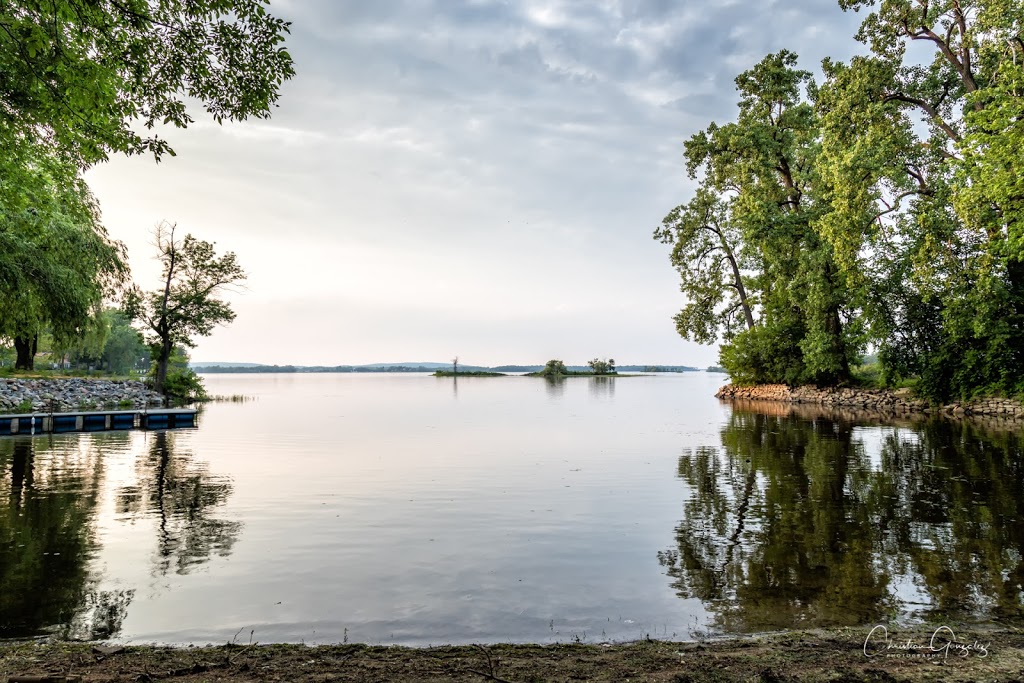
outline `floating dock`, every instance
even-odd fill
[[[146,410],[95,411],[83,412],[35,413],[0,415],[0,436],[41,434],[46,433],[90,432],[115,430],[146,429],[192,428],[196,426],[196,410],[189,408],[155,408]]]

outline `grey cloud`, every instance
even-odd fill
[[[543,334],[567,356],[599,352],[578,347],[590,336],[609,335],[610,354],[681,363],[695,350],[677,338],[670,317],[681,305],[666,250],[650,238],[652,229],[690,190],[681,159],[681,142],[712,120],[727,121],[735,114],[734,76],[766,53],[787,47],[801,54],[806,69],[832,50],[851,50],[855,21],[828,0],[793,0],[787,3],[656,0],[507,0],[281,0],[271,10],[294,21],[288,45],[297,62],[298,77],[289,83],[273,120],[222,129],[212,125],[168,134],[180,156],[140,172],[136,161],[118,160],[96,171],[97,187],[118,238],[167,216],[227,245],[235,242],[260,291],[246,300],[244,317],[215,338],[226,344],[266,338],[268,349],[281,326],[343,331],[351,356],[318,356],[319,361],[354,362],[386,347],[397,357],[423,357],[401,334],[414,321],[418,339],[431,340],[440,351],[454,335],[498,352],[477,354],[483,362],[513,360],[515,348],[547,349]],[[472,304],[453,311],[426,293],[425,281],[459,290],[491,292],[496,311],[518,311],[510,320],[479,319]],[[613,336],[585,304],[586,298],[637,307]],[[375,293],[373,306],[353,306],[351,299]],[[531,11],[545,6],[560,14],[549,21]],[[546,306],[565,305],[554,324]],[[369,349],[364,356],[350,350],[361,342]],[[287,297],[271,306],[258,297]],[[302,306],[312,295],[316,291],[318,306]],[[275,277],[289,293],[276,294]]]

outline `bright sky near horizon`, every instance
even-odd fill
[[[725,122],[735,117],[734,77],[768,53],[786,48],[800,54],[802,67],[816,72],[823,56],[846,60],[858,47],[852,38],[862,14],[844,13],[833,0],[504,0],[272,0],[271,12],[293,22],[288,47],[297,65],[271,120],[218,126],[198,110],[188,131],[162,131],[179,154],[156,165],[150,157],[115,158],[87,173],[111,235],[127,243],[136,283],[155,288],[159,269],[152,259],[151,228],[162,219],[236,254],[250,276],[246,293],[230,296],[238,319],[197,344],[193,360],[334,365],[394,361],[444,361],[456,355],[468,364],[537,363],[557,357],[575,365],[598,355],[629,363],[711,365],[718,350],[684,341],[675,332],[672,316],[683,304],[666,246],[652,240],[652,231],[671,208],[687,200],[693,188],[682,163],[682,141],[714,120]]]

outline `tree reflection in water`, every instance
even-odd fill
[[[150,433],[150,443],[146,453],[136,462],[139,485],[122,487],[117,494],[117,513],[131,517],[143,515],[156,518],[158,524],[154,573],[164,575],[170,572],[186,574],[215,555],[228,556],[242,529],[242,522],[215,518],[215,514],[231,495],[232,487],[229,478],[211,475],[205,463],[195,461],[191,452],[175,444],[177,435],[171,431]]]
[[[100,435],[0,439],[0,639],[51,635],[67,639],[104,639],[118,636],[135,593],[132,588],[107,591],[100,588],[102,579],[93,561],[100,549],[96,528],[105,482],[104,453],[118,451],[131,453],[139,435],[113,432]],[[212,475],[205,464],[196,462],[190,452],[176,445],[174,432],[156,432],[146,435],[147,445],[136,461],[137,485],[118,488],[115,506],[122,520],[154,519],[156,535],[154,573],[162,575],[172,571],[184,575],[213,556],[229,555],[243,524],[218,518],[216,512],[232,494],[230,480]]]
[[[715,615],[715,627],[728,633],[815,626],[861,625],[900,615],[939,618],[1019,620],[1024,616],[1024,515],[1021,508],[1024,480],[1021,432],[988,433],[971,424],[938,419],[900,426],[862,427],[863,422],[821,412],[799,415],[790,410],[771,415],[751,410],[735,410],[721,433],[721,447],[685,452],[679,463],[679,475],[691,489],[677,531],[677,547],[658,554],[680,596],[700,598]]]
[[[114,636],[121,626],[134,593],[130,590],[99,591],[96,577],[90,576],[88,565],[97,548],[94,526],[104,473],[100,454],[91,439],[22,438],[0,440],[0,618],[0,638],[23,638],[49,634],[71,639],[99,639]]]

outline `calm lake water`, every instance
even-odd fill
[[[413,644],[627,640],[926,619],[1021,621],[1024,614],[1024,462],[1021,433],[991,432],[940,420],[895,426],[762,407],[733,409],[712,398],[723,375],[693,374],[610,379],[572,378],[557,384],[525,377],[444,379],[412,374],[212,375],[205,378],[212,393],[251,395],[251,402],[207,404],[196,430],[0,438],[0,639],[46,635],[144,642],[357,642]]]

